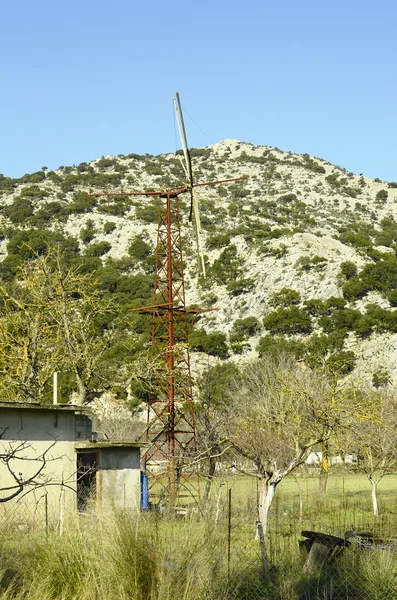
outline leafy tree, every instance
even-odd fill
[[[378,191],[376,195],[376,200],[381,201],[386,201],[388,197],[388,194],[387,190],[383,190],[385,189]]]
[[[230,396],[231,382],[240,374],[237,366],[229,362],[223,362],[205,370],[198,381],[199,393],[199,403],[196,409],[196,422],[198,434],[198,440],[201,452],[206,456],[208,463],[206,475],[207,479],[203,498],[208,499],[212,483],[216,473],[216,466],[224,451],[224,442],[227,437],[227,419]]]
[[[365,474],[371,486],[371,495],[374,517],[379,517],[379,509],[377,497],[377,491],[380,481],[388,474],[394,473],[397,466],[396,416],[397,412],[396,399],[393,395],[377,391],[372,397],[370,415],[354,423],[350,432],[344,432],[346,450],[353,452],[358,456],[357,468]]]
[[[0,300],[2,307],[0,318],[0,386],[3,399],[47,402],[49,398],[52,374],[56,371],[73,375],[77,403],[84,403],[90,399],[94,390],[111,388],[122,376],[124,368],[117,357],[110,361],[105,359],[105,352],[120,338],[131,358],[135,345],[135,339],[118,328],[109,326],[116,318],[115,310],[102,300],[97,286],[90,275],[82,275],[78,268],[66,266],[57,250],[51,249],[44,255],[22,264],[15,283],[0,287]]]

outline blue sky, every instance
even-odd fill
[[[193,2],[177,0],[142,2],[122,0],[71,0],[67,2],[14,0],[1,7],[0,71],[3,85],[0,94],[0,173],[14,178],[41,168],[75,164],[111,154],[174,152],[176,144],[172,99],[177,90],[181,96],[190,146],[199,147],[230,138],[321,157],[356,173],[397,182],[396,142],[397,56],[396,41],[397,3],[390,1],[344,0],[322,1],[197,0]]]

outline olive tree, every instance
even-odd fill
[[[357,458],[356,468],[365,474],[371,486],[371,497],[374,517],[380,516],[377,495],[378,485],[385,476],[397,472],[397,436],[396,432],[397,422],[397,397],[386,390],[371,393],[371,405],[369,413],[356,421],[351,429],[345,432],[343,438],[345,446],[345,452],[355,454]]]
[[[236,451],[251,462],[254,468],[253,474],[260,479],[260,488],[258,512],[258,526],[261,533],[266,534],[268,529],[269,512],[277,487],[283,479],[304,463],[311,450],[315,447],[321,447],[340,431],[348,429],[356,416],[367,412],[366,399],[345,381],[339,381],[334,377],[330,377],[325,370],[312,370],[289,359],[275,361],[262,359],[248,364],[234,383],[231,395],[231,402],[229,439]]]

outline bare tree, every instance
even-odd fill
[[[371,392],[371,406],[365,418],[359,419],[349,431],[344,432],[343,439],[346,453],[353,453],[357,455],[357,469],[365,474],[371,486],[371,495],[374,517],[379,516],[379,510],[377,496],[378,485],[385,476],[396,472],[397,466],[397,437],[396,433],[397,421],[397,399],[394,394],[383,391]]]
[[[221,363],[206,370],[202,375],[199,381],[200,394],[199,398],[200,402],[196,408],[196,421],[200,456],[207,465],[206,473],[203,469],[202,473],[206,478],[206,484],[204,492],[204,500],[208,499],[219,461],[227,455],[226,448],[230,447],[228,440],[228,426],[230,410],[230,384],[239,374],[238,368],[231,363]]]
[[[364,397],[346,383],[327,376],[324,371],[316,371],[297,365],[295,362],[285,359],[279,361],[261,360],[247,365],[239,378],[235,381],[232,396],[232,409],[230,413],[230,440],[237,452],[251,462],[254,470],[249,472],[260,479],[260,489],[258,513],[258,531],[260,535],[266,535],[268,529],[269,513],[276,489],[280,482],[306,460],[307,456],[314,447],[323,445],[341,430],[350,426],[354,415],[364,414],[366,409]]]
[[[44,470],[49,459],[48,454],[57,441],[52,442],[44,451],[37,453],[32,452],[32,446],[28,443],[24,441],[7,442],[3,441],[0,447],[0,464],[4,469],[1,479],[3,483],[0,486],[0,503],[5,503],[19,496],[33,491],[48,484],[48,480],[45,476]],[[0,439],[1,441],[8,428],[4,428],[0,433]]]

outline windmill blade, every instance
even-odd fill
[[[201,273],[204,279],[206,277],[206,273],[204,257],[203,250],[201,242],[201,224],[199,212],[198,203],[194,192],[192,187],[191,191],[192,201],[193,216],[193,220],[195,232],[197,253],[198,273],[202,272]]]
[[[174,100],[174,106],[176,117],[177,124],[182,146],[182,148],[185,160],[182,164],[188,181],[187,181],[189,189],[190,189],[191,201],[189,216],[189,220],[192,221],[193,205],[194,201],[193,186],[194,185],[193,178],[190,151],[188,146],[182,110],[178,91]]]
[[[188,144],[179,94],[177,91],[174,101],[174,106],[177,124],[182,146],[184,161],[181,161],[187,178],[187,186],[190,192],[191,204],[190,203],[189,221],[193,220],[193,224],[195,232],[197,252],[198,273],[202,275],[205,279],[206,274],[204,256],[201,241],[201,225],[198,202],[194,192],[194,184],[190,152]]]

